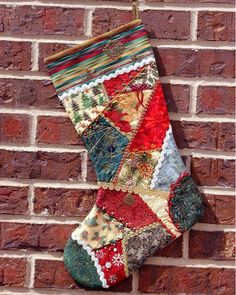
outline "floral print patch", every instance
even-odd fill
[[[93,249],[101,248],[105,245],[112,243],[122,238],[126,234],[132,231],[121,223],[95,206],[94,206],[90,212],[81,224],[73,233],[73,238],[77,238],[85,243]]]
[[[132,153],[128,153],[124,161],[121,169],[117,176],[117,184],[122,185],[126,185],[129,187],[139,187],[145,189],[149,189],[152,176],[156,166],[160,157],[160,151],[156,150],[157,151],[148,151]]]

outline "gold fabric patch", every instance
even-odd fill
[[[115,219],[101,210],[94,206],[90,212],[84,220],[80,225],[73,233],[73,239],[77,238],[82,241],[93,249],[97,249],[109,244],[113,243],[118,240],[123,238],[126,234],[131,232],[131,230]]]

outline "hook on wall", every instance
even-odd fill
[[[139,19],[139,1],[137,0],[132,0],[132,4],[133,16],[134,20]]]

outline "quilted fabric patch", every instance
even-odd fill
[[[123,224],[128,227],[132,229],[139,228],[143,227],[157,221],[158,220],[156,215],[147,205],[137,194],[130,193],[106,189],[99,189],[97,198],[96,205],[104,210],[110,215],[117,219]],[[133,217],[136,216],[136,218]]]
[[[99,181],[110,181],[115,175],[123,156],[124,151],[128,143],[128,139],[123,135],[115,128],[104,118],[100,116],[89,126],[83,134],[82,139],[84,142],[88,151],[94,166]]]
[[[63,104],[71,119],[75,127],[80,135],[91,123],[101,112],[106,106],[109,100],[109,99],[101,83],[98,85],[93,87],[84,91],[85,92],[80,92],[75,94],[71,94],[70,96],[63,100]]]
[[[94,206],[90,212],[81,224],[73,233],[73,238],[77,238],[85,243],[93,249],[101,248],[105,245],[112,243],[122,238],[127,233],[131,232],[129,229],[112,217],[101,210]]]

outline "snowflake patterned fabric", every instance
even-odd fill
[[[72,234],[65,247],[64,262],[72,277],[79,283],[86,287],[96,288],[100,287],[107,288],[116,284],[125,279],[143,264],[146,258],[166,246],[195,224],[202,215],[204,206],[200,193],[184,165],[178,151],[175,143],[152,49],[145,28],[139,19],[59,53],[44,60],[59,97],[78,133],[81,137],[87,149],[97,175],[99,189],[96,203],[89,214]]]

